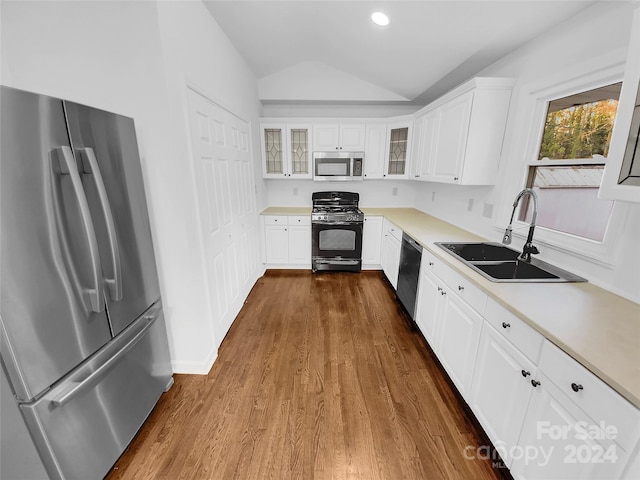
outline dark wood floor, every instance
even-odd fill
[[[486,442],[466,415],[462,405],[418,332],[412,331],[391,290],[380,272],[312,274],[308,271],[269,271],[259,279],[221,346],[214,366],[208,376],[175,375],[175,385],[162,397],[149,419],[107,478],[111,479],[365,479],[499,479],[502,473],[488,461],[464,457]]]

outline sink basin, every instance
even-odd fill
[[[489,280],[495,282],[527,282],[531,283],[542,282],[586,282],[587,280],[572,273],[533,257],[529,263],[518,259],[520,252],[497,242],[438,242],[435,244]]]
[[[474,263],[475,267],[485,273],[490,277],[501,280],[510,279],[524,279],[528,280],[541,279],[558,279],[559,277],[536,266],[519,260],[511,261]]]
[[[477,242],[475,243],[439,243],[438,245],[464,260],[469,261],[492,261],[515,260],[521,253],[500,243],[488,242]]]

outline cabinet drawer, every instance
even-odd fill
[[[640,433],[640,411],[578,362],[549,341],[545,341],[542,350],[539,367],[539,372],[543,373],[552,382],[574,403],[594,421],[594,425],[611,429],[611,438],[629,453],[635,445]],[[591,425],[587,425],[586,430],[589,434]]]
[[[383,235],[389,234],[391,235],[399,241],[401,242],[402,241],[402,237],[403,231],[398,227],[394,224],[389,221],[385,218],[383,226]]]
[[[289,216],[288,219],[288,224],[292,226],[297,225],[311,225],[311,217],[309,216]]]
[[[497,330],[525,355],[535,363],[539,362],[538,361],[544,340],[543,336],[525,322],[509,311],[492,298],[489,298],[485,310],[485,319]]]
[[[264,217],[265,221],[265,225],[285,225],[285,227],[288,223],[288,217],[285,215],[265,215]]]
[[[487,300],[487,295],[479,288],[465,277],[449,267],[446,267],[446,272],[445,281],[453,291],[468,303],[475,310],[483,316]]]
[[[433,273],[433,274],[441,279],[443,279],[446,273],[449,268],[443,261],[427,249],[423,248],[422,255],[421,265],[425,270]]]

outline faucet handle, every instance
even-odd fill
[[[508,226],[505,231],[502,241],[503,244],[507,245],[511,244],[512,234],[512,230],[511,226]]]

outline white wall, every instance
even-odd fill
[[[531,116],[528,86],[535,83],[569,80],[586,64],[616,57],[624,58],[629,39],[634,4],[627,2],[613,2],[606,4],[598,4],[577,15],[560,28],[553,29],[482,71],[479,76],[502,76],[515,78],[516,82],[513,93],[506,135],[496,187],[461,187],[444,185],[426,184],[416,189],[416,207],[424,211],[495,241],[501,238],[500,228],[504,229],[508,223],[514,197],[523,186],[524,171],[523,166]],[[640,230],[640,205],[632,205],[621,236],[616,241],[612,267],[565,253],[548,245],[542,248],[540,257],[584,276],[592,282],[636,301],[640,301],[640,257],[637,253]],[[493,214],[484,217],[486,203]],[[469,200],[473,201],[472,211],[468,211]]]
[[[320,191],[329,191],[333,190],[355,192],[360,194],[360,206],[365,207],[412,207],[415,202],[415,192],[413,182],[393,180],[369,180],[358,182],[353,181],[347,182],[315,182],[311,180],[299,180],[295,181],[270,179],[266,181],[268,204],[272,206],[306,206],[311,207],[311,197],[313,192]]]
[[[200,1],[177,2],[127,1],[93,2],[1,2],[1,82],[5,85],[68,99],[133,117],[136,124],[157,260],[174,367],[186,373],[194,364],[198,368],[215,358],[219,339],[213,334],[209,302],[207,298],[203,256],[191,164],[186,116],[186,84],[191,83],[227,108],[252,123],[254,150],[259,152],[257,122],[261,108],[257,95],[257,84],[251,72]],[[261,173],[256,171],[259,210],[266,202]]]
[[[265,102],[263,109],[263,117],[289,117],[330,118],[385,118],[397,116],[409,115],[414,113],[421,107],[409,104],[401,103],[388,105],[378,104],[366,104],[355,102],[348,104],[342,104],[318,103],[306,104],[294,102],[287,103]]]
[[[162,211],[162,232],[166,245],[165,255],[170,263],[170,278],[165,279],[175,294],[170,313],[173,320],[174,368],[181,372],[203,372],[214,361],[218,345],[222,338],[217,338],[212,320],[211,301],[206,292],[205,252],[201,242],[198,207],[192,168],[188,126],[186,89],[188,84],[218,104],[252,124],[253,152],[259,152],[258,118],[262,112],[257,93],[257,83],[249,68],[200,1],[178,2],[158,2],[158,13],[167,86],[168,112],[171,134],[171,161],[163,175],[165,186],[169,188],[158,199],[158,206]],[[255,176],[258,195],[258,212],[266,202],[259,162],[255,162]]]

